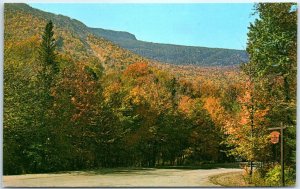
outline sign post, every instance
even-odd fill
[[[284,150],[283,137],[283,133],[284,135],[283,130],[283,126],[281,122],[281,176],[282,184],[283,188],[285,186],[284,171]]]
[[[282,134],[281,135],[280,139],[281,137],[281,180],[283,188],[285,186],[284,175],[284,142],[283,144],[284,140],[284,137],[283,132],[286,127],[285,125],[285,128],[281,122],[281,127],[271,128],[267,129],[270,130],[280,130],[280,133],[277,131],[275,131],[271,132],[271,142],[274,144],[278,143],[280,134]]]

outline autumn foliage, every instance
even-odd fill
[[[277,126],[281,123],[292,126],[288,131],[287,154],[289,166],[293,164],[295,142],[296,86],[294,64],[290,68],[280,65],[283,70],[277,69],[272,71],[273,67],[259,68],[270,64],[258,64],[255,60],[243,66],[213,67],[204,67],[173,65],[157,62],[144,58],[83,30],[78,22],[75,26],[53,22],[53,29],[55,42],[55,61],[58,67],[56,72],[51,71],[42,77],[44,66],[39,51],[46,20],[40,15],[31,14],[22,9],[5,8],[4,77],[4,122],[3,126],[4,138],[3,146],[4,174],[17,174],[90,169],[108,167],[143,167],[200,165],[206,163],[218,163],[240,161],[256,161],[266,163],[276,159],[276,149],[269,141],[268,128]],[[291,49],[288,53],[288,61],[296,61],[295,54]],[[252,65],[256,69],[254,75],[251,71]],[[252,52],[250,44],[248,52]]]

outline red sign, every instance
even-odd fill
[[[271,137],[271,141],[274,145],[275,144],[279,142],[279,138],[280,134],[278,131],[273,131],[273,133],[272,131],[270,135]]]

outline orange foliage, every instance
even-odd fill
[[[205,98],[204,103],[204,107],[209,113],[213,121],[219,125],[224,125],[224,121],[226,120],[224,116],[226,115],[225,111],[223,107],[220,102],[220,100],[219,98],[211,97],[207,97],[209,98]]]
[[[193,110],[194,100],[187,96],[182,96],[179,101],[178,107],[179,111],[180,111],[187,115],[190,115]]]
[[[63,77],[57,85],[57,87],[52,90],[52,94],[57,96],[54,98],[60,98],[60,90],[67,91],[69,92],[69,102],[75,107],[74,111],[71,121],[75,121],[83,117],[89,119],[84,115],[93,109],[93,105],[96,98],[97,90],[97,86],[96,82],[92,79],[90,75],[85,72],[85,67],[84,63],[79,63],[69,70],[70,69],[63,70]]]
[[[127,76],[133,77],[134,78],[142,76],[148,74],[149,72],[148,64],[144,62],[139,62],[132,64],[128,66],[124,73]]]

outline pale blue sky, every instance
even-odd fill
[[[90,27],[94,27],[129,32],[133,34],[140,40],[152,42],[195,46],[214,47],[236,49],[246,49],[247,34],[249,23],[253,21],[254,17],[250,15],[253,11],[253,3],[222,3],[208,4],[204,3],[186,4],[100,4],[93,4],[47,3],[38,4],[34,3],[29,6],[49,12],[65,15],[79,20]]]

